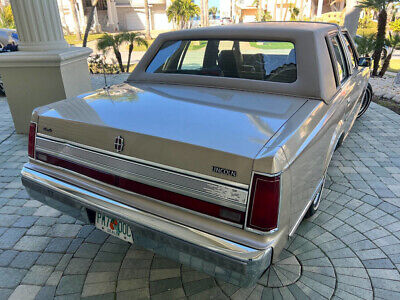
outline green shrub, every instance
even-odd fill
[[[8,28],[15,29],[14,17],[13,16],[11,6],[12,5],[8,5],[4,7],[0,7],[0,28]]]
[[[389,23],[389,26],[392,31],[396,32],[400,32],[400,18],[398,18],[398,19],[394,21]]]

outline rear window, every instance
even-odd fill
[[[269,41],[219,40],[214,40],[182,40],[168,41],[164,43],[147,68],[146,72],[151,73],[163,73],[186,74],[249,79],[267,81],[290,83],[296,81],[297,77],[296,54],[294,43],[279,41]]]

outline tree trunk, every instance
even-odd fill
[[[114,48],[114,53],[118,62],[120,69],[123,74],[124,71],[124,67],[122,61],[122,57],[120,51],[118,49]]]
[[[357,7],[357,0],[347,0],[346,5],[346,10],[344,22],[344,26],[348,29],[349,34],[354,38],[356,34],[361,10],[361,8]]]
[[[204,18],[205,22],[205,26],[209,26],[209,21],[208,6],[208,0],[204,0],[204,14],[205,12]]]
[[[262,4],[262,0],[258,0],[257,11],[257,20],[259,23],[262,19],[262,15],[263,9]]]
[[[284,21],[286,21],[287,15],[289,9],[289,5],[288,0],[285,1],[286,6],[284,15],[283,20]]]
[[[285,0],[280,0],[280,21],[283,21],[283,1]]]
[[[393,49],[390,54],[389,53],[385,59],[379,74],[380,77],[383,77],[387,70],[389,66],[390,62],[393,52]]]
[[[202,27],[206,26],[204,24],[204,0],[200,0],[200,23],[201,27]]]
[[[75,26],[75,32],[77,40],[80,41],[82,40],[80,26],[78,17],[76,9],[76,0],[70,0],[71,8],[71,10]]]
[[[389,3],[387,9],[387,21],[388,23],[392,21],[394,13],[395,13],[395,8],[393,3]]]
[[[272,20],[275,21],[276,21],[277,4],[277,0],[274,0],[273,5],[273,13]]]
[[[150,26],[150,14],[148,0],[144,0],[145,20],[146,18],[146,31],[145,35],[146,39],[151,39]]]
[[[301,0],[300,2],[299,17],[300,22],[303,18],[304,10],[304,0]]]
[[[127,72],[129,72],[130,66],[131,56],[133,49],[133,44],[130,44],[129,46],[128,55],[127,68]]]
[[[233,4],[232,6],[232,1],[233,1],[235,0],[230,0],[230,10],[229,15],[231,22],[232,20],[232,16],[233,18],[232,12]]]
[[[90,10],[86,26],[84,37],[82,45],[82,47],[86,47],[87,45],[87,41],[90,30],[90,29],[92,26],[95,11],[98,0],[94,0],[93,2],[92,0],[92,6],[90,9]]]
[[[372,76],[377,76],[379,67],[380,60],[382,52],[382,48],[384,47],[385,36],[386,32],[387,14],[386,10],[384,9],[379,12],[378,19],[378,25],[376,41],[375,49],[373,55],[374,64],[373,69]]]

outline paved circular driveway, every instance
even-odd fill
[[[29,198],[20,184],[19,172],[26,159],[26,137],[14,134],[7,103],[0,101],[0,299],[6,299],[11,295],[11,299],[73,299],[77,298],[110,299],[138,299],[142,298],[171,299],[184,297],[204,299],[212,298],[255,299],[305,299],[309,298],[364,299],[380,298],[400,300],[400,116],[374,103],[364,117],[358,120],[345,143],[336,151],[328,172],[328,179],[319,211],[313,218],[303,221],[296,234],[289,242],[279,259],[260,279],[257,285],[249,288],[240,288],[214,279],[206,275],[111,237],[93,228]]]

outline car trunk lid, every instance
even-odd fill
[[[251,177],[253,159],[273,135],[294,113],[306,101],[300,98],[286,97],[239,91],[157,84],[151,85],[138,84],[134,86],[129,84],[115,86],[109,90],[99,91],[71,99],[57,102],[47,106],[39,115],[38,133],[117,154],[116,137],[122,137],[124,144],[120,154],[154,164],[243,184],[248,185]]]

